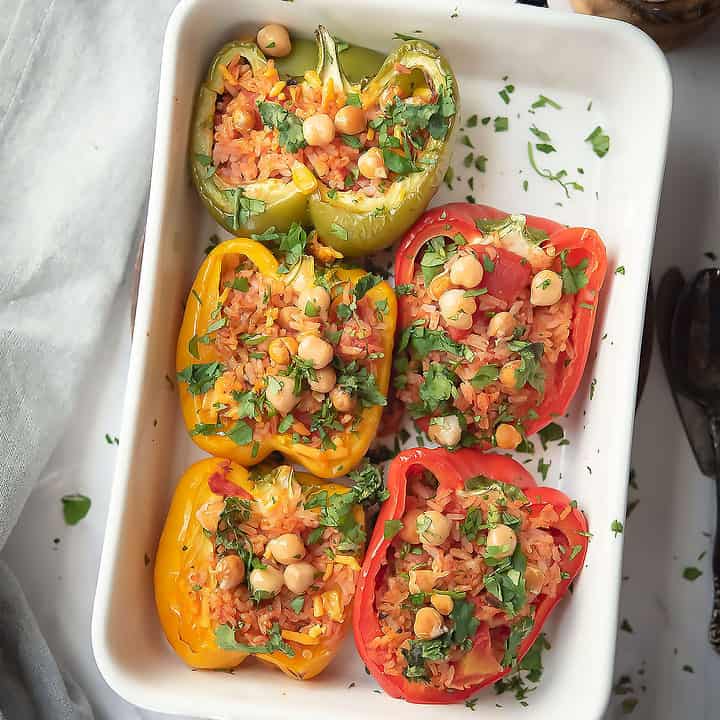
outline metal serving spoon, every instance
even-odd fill
[[[680,295],[673,317],[670,350],[670,373],[672,386],[684,396],[701,406],[705,414],[713,451],[712,475],[715,480],[717,506],[720,510],[720,269],[709,269],[699,272],[692,282],[687,285]],[[714,596],[709,631],[710,642],[716,652],[720,653],[720,533],[716,527],[713,551]],[[710,469],[707,462],[703,462],[703,471]],[[703,451],[693,443],[695,452]]]

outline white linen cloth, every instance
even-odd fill
[[[128,328],[108,326],[111,304],[124,274],[149,180],[153,131],[163,31],[176,0],[0,0],[0,231],[2,235],[0,270],[0,445],[0,550],[4,545],[34,485],[63,432],[91,361],[104,339]],[[17,583],[5,565],[0,562],[0,717],[8,720],[86,718],[93,716],[85,698],[56,666]]]

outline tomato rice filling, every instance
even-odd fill
[[[358,560],[360,544],[327,522],[327,508],[335,508],[363,538],[353,514],[352,496],[342,500],[343,494],[331,495],[314,487],[304,487],[297,482],[290,466],[280,466],[267,475],[256,478],[257,497],[233,496],[207,502],[195,514],[213,544],[213,562],[207,571],[191,570],[189,580],[192,591],[198,593],[213,625],[218,645],[222,648],[257,653],[278,651],[290,656],[336,638],[349,611],[360,567]]]
[[[330,79],[323,83],[315,70],[307,71],[303,80],[281,80],[273,60],[268,60],[266,69],[256,74],[243,58],[238,56],[221,69],[225,86],[217,98],[214,122],[214,141],[211,160],[216,177],[232,188],[272,178],[299,183],[301,189],[306,188],[306,174],[298,173],[298,168],[310,171],[333,191],[359,191],[370,197],[382,195],[395,180],[419,169],[415,164],[429,137],[447,129],[445,125],[438,129],[432,128],[431,117],[440,107],[443,95],[429,87],[422,74],[397,64],[396,70],[405,81],[391,84],[377,96],[347,94]],[[314,139],[303,128],[304,120],[320,114],[329,117],[328,127],[337,126],[337,130]],[[358,109],[361,125],[346,133],[337,113],[350,106]],[[362,156],[370,157],[371,162],[365,163]]]
[[[514,450],[523,441],[525,422],[538,418],[535,408],[542,403],[547,389],[555,387],[559,373],[574,357],[571,329],[576,306],[575,292],[588,281],[584,271],[587,260],[572,268],[567,266],[564,253],[556,254],[543,232],[526,227],[524,216],[511,216],[498,221],[484,221],[484,231],[469,241],[462,235],[433,237],[415,259],[412,285],[402,289],[405,327],[398,345],[394,383],[397,394],[414,418],[429,418],[428,436],[443,446],[488,444]]]
[[[381,633],[368,645],[383,673],[445,690],[460,690],[471,686],[513,664],[520,641],[532,630],[534,609],[542,596],[554,597],[563,578],[559,563],[564,552],[575,552],[561,546],[547,527],[559,519],[555,509],[548,504],[536,518],[529,515],[526,496],[516,487],[480,476],[467,481],[463,490],[437,489],[437,482],[428,471],[415,467],[408,476],[408,492],[404,516],[385,528],[386,535],[395,533],[387,552],[386,567],[381,572],[375,594],[375,607]]]
[[[224,256],[219,299],[205,334],[191,339],[191,352],[203,344],[212,345],[215,362],[191,365],[178,375],[192,394],[204,394],[193,434],[224,435],[240,445],[251,445],[256,454],[263,439],[276,434],[287,434],[293,442],[332,451],[347,440],[342,436],[357,429],[364,409],[387,403],[377,384],[377,375],[384,357],[383,336],[388,309],[387,300],[374,300],[366,293],[381,279],[369,273],[353,283],[339,279],[332,269],[315,272],[311,258],[306,258],[285,275],[265,277],[247,257],[237,255]]]

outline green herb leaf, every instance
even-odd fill
[[[218,361],[207,363],[195,363],[187,367],[176,375],[179,382],[184,382],[188,384],[188,391],[193,395],[200,395],[205,393],[214,387],[216,380],[224,373],[224,368]]]
[[[577,265],[570,267],[567,263],[567,250],[563,250],[560,254],[561,264],[561,275],[563,283],[563,292],[567,294],[576,294],[589,283],[589,279],[585,272],[589,263],[588,258],[583,258]]]
[[[682,574],[683,578],[689,581],[693,581],[700,577],[704,573],[696,567],[692,566],[687,566],[689,567],[685,567]]]
[[[306,596],[302,595],[292,599],[289,604],[291,608],[296,614],[300,614],[304,606],[305,598]]]
[[[297,115],[284,109],[280,104],[266,101],[258,103],[258,109],[264,126],[277,129],[279,134],[279,143],[290,153],[294,153],[306,145],[302,130],[303,122]]]
[[[403,527],[402,521],[398,519],[385,520],[383,532],[384,539],[390,540],[396,536],[400,531]]]
[[[76,525],[87,515],[91,506],[91,499],[85,495],[79,494],[68,494],[61,498],[64,519],[67,525]]]
[[[608,135],[603,132],[601,126],[598,126],[585,138],[585,142],[591,143],[593,150],[598,157],[602,158],[608,153],[610,146],[610,139]]]
[[[235,638],[235,629],[227,625],[221,625],[216,628],[215,633],[216,644],[222,649],[229,650],[251,654],[270,654],[276,652],[280,652],[291,658],[295,656],[295,651],[282,638],[280,627],[278,623],[274,623],[270,631],[268,641],[263,645],[250,645],[238,643]]]
[[[553,107],[558,110],[562,110],[562,106],[555,101],[541,94],[535,102],[530,106],[534,109],[541,108],[547,106]]]
[[[253,441],[253,430],[249,424],[242,420],[239,420],[226,434],[230,439],[238,445],[246,445]]]
[[[480,367],[475,375],[471,380],[471,384],[475,390],[480,391],[484,389],[488,385],[497,380],[499,376],[499,368],[494,365],[486,365]]]
[[[333,222],[330,226],[330,232],[344,242],[348,242],[349,236],[348,231],[342,226],[337,223]]]
[[[507,117],[497,116],[494,120],[494,128],[495,132],[501,132],[509,130],[509,121]]]
[[[564,436],[564,431],[562,427],[556,423],[553,422],[543,428],[538,433],[544,450],[547,449],[548,443],[563,440]]]
[[[623,533],[624,528],[623,523],[617,520],[613,520],[611,524],[611,530],[614,534],[616,536],[619,534]]]

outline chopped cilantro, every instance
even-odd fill
[[[540,94],[535,102],[532,103],[531,107],[534,109],[541,108],[547,106],[553,107],[554,109],[561,110],[562,106],[555,101],[544,95]]]
[[[692,566],[687,566],[689,567],[685,567],[682,574],[683,578],[689,581],[693,581],[700,577],[704,573],[696,567]]]
[[[625,275],[625,267],[621,265],[616,268],[614,272],[617,275]]]
[[[509,130],[509,121],[507,117],[497,116],[494,120],[494,128],[495,132],[501,132]]]
[[[578,291],[586,286],[589,280],[585,272],[589,262],[588,258],[584,258],[576,265],[572,267],[567,264],[567,250],[563,250],[560,254],[561,264],[561,275],[563,283],[563,292],[567,294],[577,294]]]
[[[544,450],[547,449],[548,443],[563,440],[564,436],[564,431],[562,427],[556,423],[553,422],[543,428],[538,433]]]
[[[258,109],[264,126],[277,129],[279,134],[279,142],[288,152],[293,153],[306,146],[302,128],[304,123],[297,115],[284,109],[280,104],[266,101],[258,103]]]
[[[611,524],[611,530],[614,534],[616,536],[619,534],[623,533],[624,528],[623,523],[617,520],[613,520]]]
[[[384,539],[390,540],[396,536],[400,531],[403,527],[402,521],[398,519],[385,520],[383,532]]]
[[[76,525],[87,515],[91,506],[91,499],[85,495],[76,493],[66,495],[61,498],[64,519],[67,525]]]
[[[608,153],[610,146],[610,139],[608,135],[603,132],[601,126],[598,126],[585,138],[585,142],[591,143],[593,150],[598,157],[602,158]]]
[[[214,387],[216,380],[224,373],[224,368],[218,361],[207,363],[195,363],[187,367],[176,375],[179,382],[184,382],[188,384],[188,391],[193,395],[200,395],[205,393]]]
[[[295,656],[295,652],[290,645],[285,642],[282,638],[280,627],[278,623],[274,623],[270,631],[267,642],[262,645],[249,645],[236,642],[235,629],[227,625],[221,625],[216,628],[215,633],[216,644],[222,649],[251,654],[270,654],[276,652],[280,652],[291,658]]]

